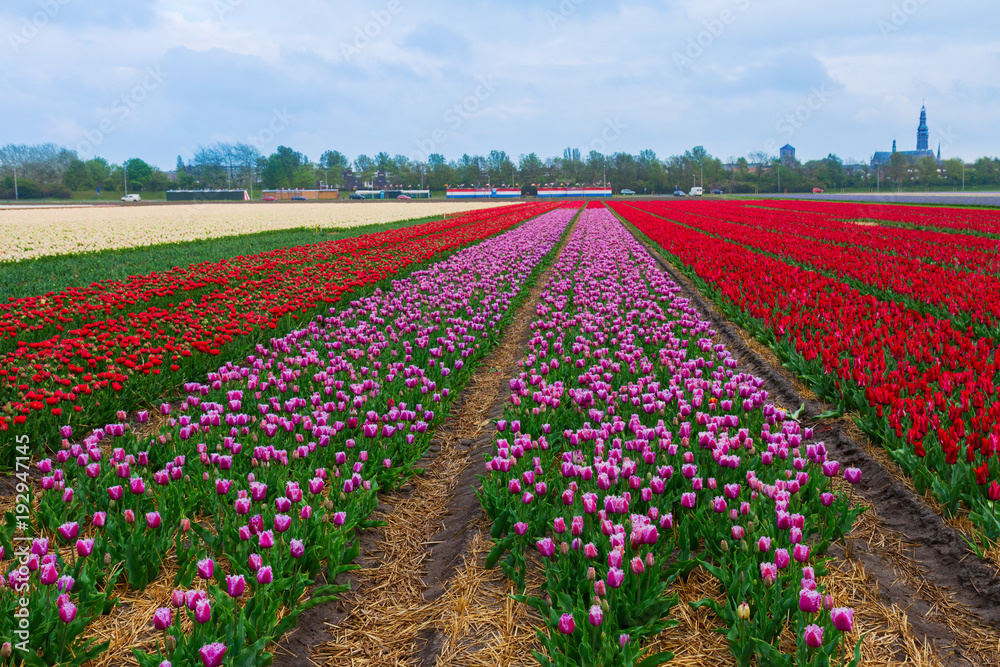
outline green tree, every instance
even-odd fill
[[[125,164],[126,173],[129,191],[141,191],[149,184],[153,174],[153,168],[147,163],[139,158],[131,158]]]
[[[84,191],[94,189],[95,185],[94,178],[87,166],[84,162],[78,159],[74,159],[70,163],[63,178],[63,184],[72,191]]]

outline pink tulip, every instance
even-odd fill
[[[179,608],[185,606],[185,596],[183,591],[179,590],[174,590],[171,596],[171,606],[175,608]]]
[[[561,616],[558,625],[559,630],[562,634],[571,635],[575,630],[575,621],[573,615],[566,613]]]
[[[800,592],[799,606],[800,610],[806,613],[816,613],[820,610],[822,603],[822,595],[815,590],[803,589]]]
[[[853,608],[838,607],[831,610],[831,617],[834,627],[841,632],[851,632],[853,625]]]
[[[124,518],[127,524],[132,525],[135,521],[135,517],[133,509],[126,509],[123,513]]]
[[[214,570],[214,561],[210,558],[206,558],[198,561],[197,566],[198,575],[202,578],[207,580],[213,576]]]
[[[610,567],[607,577],[607,583],[611,588],[616,589],[622,585],[624,581],[624,571],[616,567]]]
[[[852,468],[854,467],[845,469],[844,477],[847,482],[853,485],[858,483],[861,481],[862,471],[858,468]]]
[[[94,527],[103,527],[106,522],[106,512],[95,512],[93,516],[92,522]]]
[[[260,533],[259,538],[259,545],[261,548],[268,549],[272,548],[274,544],[274,539],[272,531],[268,530]]]
[[[167,607],[159,608],[154,612],[154,627],[158,630],[165,630],[171,626],[172,620],[172,616],[171,609]]]
[[[305,549],[302,541],[297,539],[291,539],[290,542],[290,555],[294,558],[301,558],[304,554]]]
[[[132,494],[137,495],[142,495],[145,491],[145,487],[144,480],[140,477],[134,477],[130,479],[130,490]]]
[[[272,569],[271,566],[263,566],[257,570],[257,579],[258,583],[263,584],[270,583],[273,579]]]
[[[795,560],[800,563],[804,563],[808,561],[809,557],[810,549],[807,545],[801,544],[796,544],[793,551],[793,555]]]
[[[44,585],[48,586],[54,584],[58,578],[58,571],[55,565],[50,563],[44,563],[40,569],[40,582]]]
[[[64,540],[69,541],[75,539],[79,532],[79,524],[76,522],[67,522],[58,527],[58,531],[60,535]]]
[[[199,654],[203,662],[204,667],[219,667],[222,665],[224,656],[226,652],[226,645],[217,642],[204,646],[199,650]]]
[[[58,615],[61,621],[67,624],[72,623],[77,614],[77,608],[72,602],[67,602],[59,607]]]
[[[248,560],[248,564],[251,570],[256,571],[260,569],[263,565],[263,561],[261,555],[254,553],[250,553]]]
[[[550,558],[555,554],[555,546],[551,538],[546,537],[536,542],[536,547],[543,557]]]
[[[161,517],[158,511],[146,512],[146,517],[147,527],[150,529],[155,529],[161,526]]]
[[[603,613],[601,607],[595,604],[590,607],[588,616],[590,624],[596,627],[601,625],[603,621]]]
[[[775,549],[775,564],[779,570],[785,569],[790,563],[790,558],[787,549]]]
[[[277,532],[282,533],[288,530],[290,526],[291,522],[291,518],[289,516],[282,514],[277,514],[274,518],[274,528]]]
[[[245,589],[246,583],[243,575],[231,576],[233,575],[227,575],[226,580],[227,588],[227,592],[230,597],[237,598],[241,596]]]
[[[197,600],[195,604],[194,615],[195,621],[200,624],[204,624],[210,621],[211,617],[211,609],[209,601],[205,598],[202,598]]]
[[[778,568],[774,563],[766,562],[760,564],[760,571],[762,580],[768,585],[775,583],[777,576]]]
[[[86,557],[92,554],[94,543],[94,538],[88,538],[86,539],[79,539],[76,543],[76,549],[79,557]]]
[[[120,500],[123,495],[123,488],[120,484],[116,486],[107,489],[110,500]]]
[[[804,630],[803,635],[806,645],[811,648],[819,648],[823,642],[823,628],[817,625],[813,624],[808,626]]]

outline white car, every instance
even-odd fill
[[[621,195],[635,195],[634,191],[630,189],[622,189],[620,192]]]
[[[141,196],[138,194],[125,194],[121,199],[121,201],[126,202],[137,202],[141,201]]]

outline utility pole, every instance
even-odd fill
[[[17,175],[17,164],[13,165],[14,177],[15,200],[16,201],[18,200],[18,196]]]

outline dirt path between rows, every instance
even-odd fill
[[[449,605],[439,603],[452,577],[481,547],[475,541],[484,515],[476,494],[483,455],[493,443],[494,425],[509,397],[509,379],[517,374],[527,346],[539,296],[576,223],[572,221],[547,266],[537,278],[514,315],[498,346],[488,353],[452,407],[450,413],[432,441],[429,453],[416,465],[425,469],[393,495],[382,499],[374,518],[386,522],[383,528],[361,532],[361,568],[343,579],[353,588],[338,601],[314,608],[300,617],[297,629],[285,636],[275,649],[275,667],[323,665],[435,665],[443,643],[442,629],[448,624]]]
[[[873,585],[877,585],[881,603],[905,610],[913,633],[927,638],[937,649],[938,657],[947,665],[1000,665],[1000,582],[993,567],[978,559],[966,546],[959,532],[948,524],[898,478],[901,473],[882,451],[870,443],[848,419],[820,420],[816,417],[834,407],[821,401],[784,367],[771,352],[725,318],[691,281],[661,257],[654,246],[646,246],[703,317],[711,322],[718,338],[740,361],[740,369],[765,379],[770,401],[793,410],[805,404],[799,420],[815,429],[815,439],[825,442],[832,458],[863,471],[862,481],[854,488],[863,503],[869,505],[876,525],[858,521],[847,551],[864,566]],[[838,557],[844,553],[838,545],[830,553]]]

